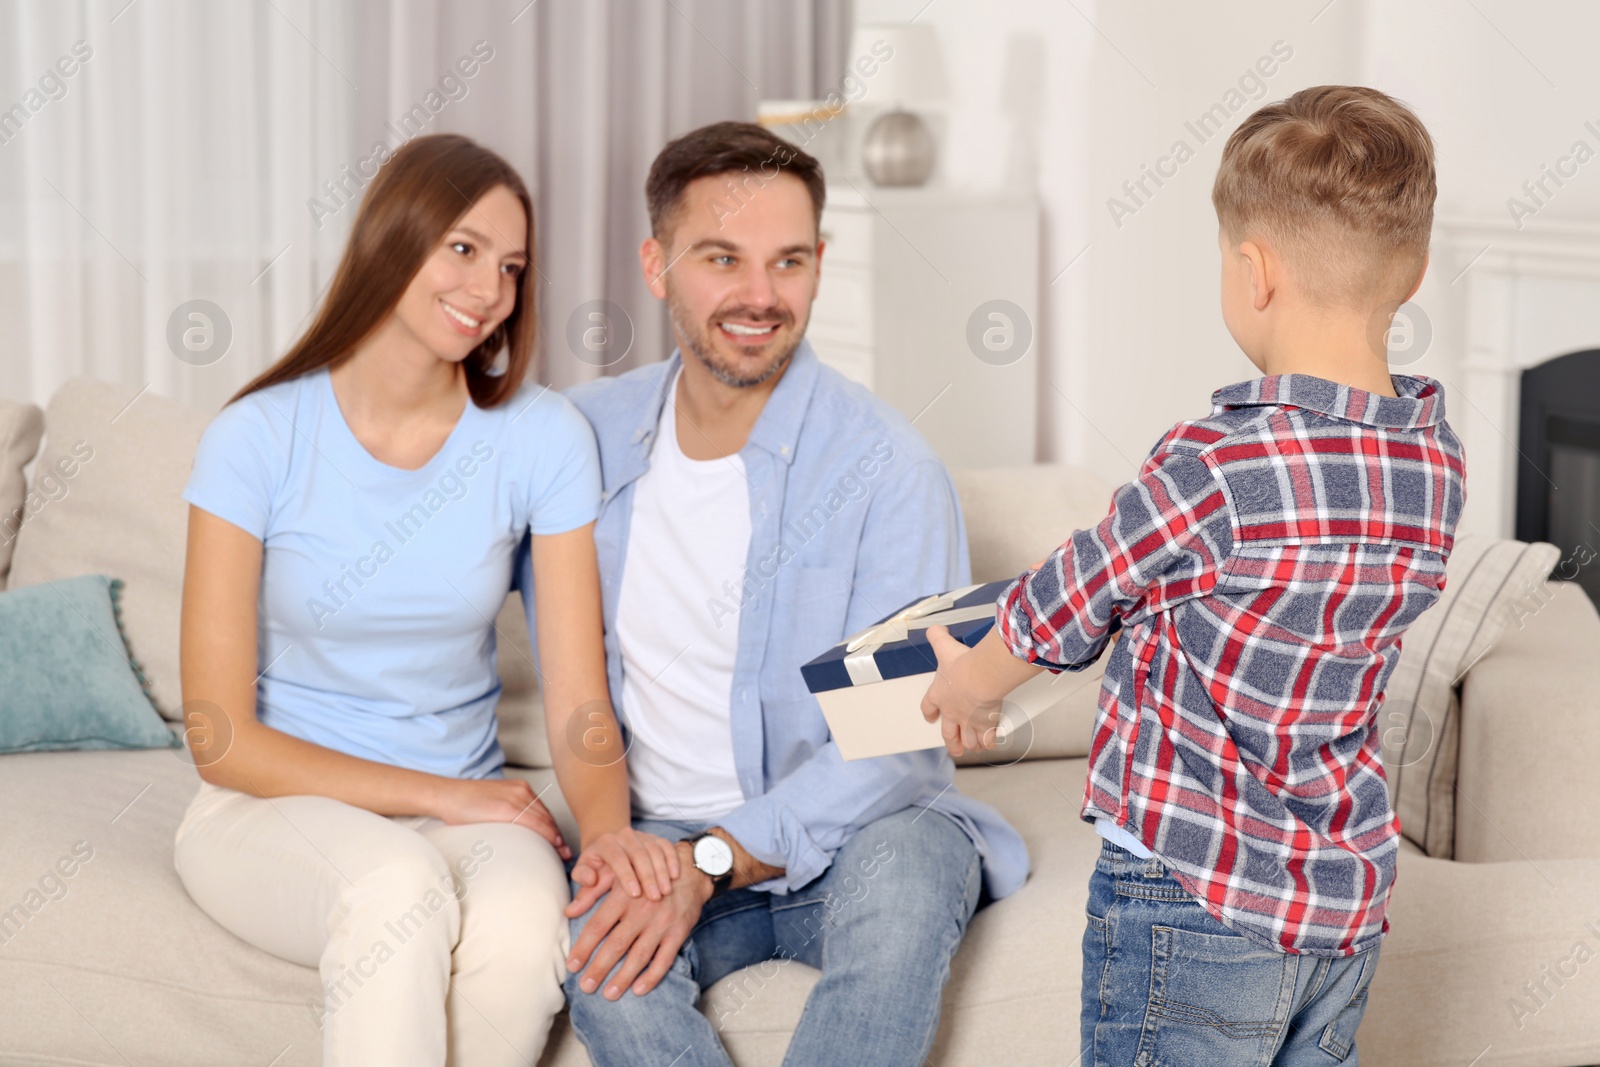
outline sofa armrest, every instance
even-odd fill
[[[1522,861],[1568,857],[1600,857],[1600,779],[1592,771],[1600,757],[1600,615],[1582,588],[1573,582],[1553,581],[1538,591],[1520,625],[1513,621],[1496,645],[1470,669],[1462,683],[1460,754],[1456,808],[1455,859],[1468,862]]]

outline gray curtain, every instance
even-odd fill
[[[638,245],[649,234],[643,189],[651,161],[668,140],[701,125],[725,119],[754,119],[759,99],[819,97],[837,84],[850,34],[850,0],[625,0],[541,3],[533,9],[538,18],[537,202],[543,233],[543,367],[548,380],[559,387],[664,358],[673,346],[664,310],[647,290],[638,265]],[[581,331],[596,301],[607,301],[624,311],[635,335],[627,356],[609,367],[574,353],[570,338]]]
[[[754,119],[758,100],[821,97],[837,85],[852,26],[851,0],[542,0],[488,6],[479,0],[414,0],[401,4],[367,0],[363,13],[359,125],[376,135],[481,39],[496,51],[472,81],[464,98],[441,109],[436,128],[466,133],[501,151],[528,179],[536,201],[541,331],[540,377],[559,388],[664,358],[673,347],[665,315],[640,277],[637,249],[649,232],[642,190],[651,160],[669,139],[700,125],[724,119]],[[568,342],[591,328],[595,311],[605,314],[611,345],[599,355]],[[615,360],[623,330],[633,336],[625,356]]]

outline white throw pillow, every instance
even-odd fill
[[[1558,546],[1544,542],[1532,543],[1475,535],[1458,536],[1446,566],[1446,582],[1440,600],[1421,615],[1401,638],[1401,655],[1391,675],[1377,719],[1392,804],[1400,815],[1402,834],[1434,858],[1454,858],[1455,794],[1459,755],[1459,684],[1472,665],[1492,647],[1512,620],[1545,602],[1539,593],[1560,557]]]

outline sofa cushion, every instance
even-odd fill
[[[319,994],[316,972],[257,951],[225,932],[189,901],[172,867],[172,836],[198,781],[178,752],[46,753],[0,757],[0,933],[0,1064],[162,1064],[168,1067],[315,1067],[321,1060],[311,1000]],[[1570,981],[1571,968],[1593,955],[1587,927],[1600,858],[1464,863],[1432,859],[1403,841],[1388,936],[1359,1039],[1362,1062],[1370,1067],[1461,1067],[1491,1045],[1513,1052],[1495,1063],[1600,1063],[1599,994],[1591,983]],[[962,770],[959,787],[1001,808],[1028,840],[1034,871],[1023,891],[978,913],[955,960],[932,1062],[954,1067],[1069,1062],[1076,1053],[1084,905],[1099,838],[1075,817],[1086,768],[1083,761],[1035,761],[1020,767]],[[702,1001],[741,1067],[779,1063],[816,972],[800,964],[731,974]],[[585,1067],[590,1062],[561,1015],[540,1067]],[[1527,985],[1564,966],[1569,980],[1530,996]],[[1582,775],[1555,775],[1569,794]],[[1577,754],[1561,766],[1575,773],[1584,758]],[[1587,606],[1587,626],[1600,627]]]
[[[227,933],[190,901],[173,868],[173,835],[199,780],[181,751],[43,753],[0,757],[0,856],[0,1003],[7,1004],[6,1026],[0,1029],[0,1062],[148,1063],[202,1067],[310,1067],[321,1062],[314,1008],[321,991],[316,971],[269,956]],[[1060,760],[959,771],[958,787],[1001,808],[1028,841],[1034,871],[1025,889],[977,914],[953,966],[934,1062],[961,1065],[987,1064],[998,1047],[1022,1063],[1055,1062],[1059,1051],[1076,1046],[1081,924],[1089,874],[1100,840],[1076,815],[1086,763]],[[702,1004],[741,1067],[779,1063],[817,973],[801,964],[731,974],[709,992]],[[542,1061],[545,1067],[581,1067],[589,1061],[562,1018]],[[569,836],[576,831],[557,789],[544,794]],[[551,771],[519,772],[543,791]]]
[[[1109,513],[1114,487],[1085,469],[1064,465],[1034,465],[952,471],[967,529],[973,581],[979,583],[1014,577],[1067,541],[1073,532],[1096,525]]]
[[[25,501],[27,491],[25,468],[36,455],[43,431],[43,412],[35,405],[0,399],[0,590],[6,588],[16,537],[27,512]],[[41,496],[36,502],[41,507],[46,498]]]
[[[123,619],[130,652],[143,664],[156,704],[165,718],[176,722],[181,701],[178,662],[180,605],[188,507],[180,497],[206,417],[177,403],[138,389],[77,377],[64,384],[52,398],[45,415],[46,438],[31,484],[35,491],[45,492],[47,477],[59,477],[64,488],[52,502],[28,518],[18,535],[10,580],[13,587],[94,573],[124,581]]]
[[[1458,536],[1446,566],[1446,584],[1439,601],[1418,617],[1400,640],[1401,653],[1388,682],[1377,720],[1391,800],[1400,817],[1402,834],[1435,858],[1454,856],[1455,808],[1460,722],[1457,687],[1465,673],[1494,645],[1508,624],[1542,602],[1538,593],[1560,557],[1557,546],[1474,535]]]
[[[1596,942],[1593,887],[1600,878],[1600,861],[1589,838],[1589,857],[1542,860],[1535,864],[1522,857],[1505,862],[1459,862],[1428,857],[1403,840],[1389,910],[1390,934],[1385,938],[1358,1039],[1361,1067],[1467,1067],[1600,1064],[1600,989],[1591,980]]]
[[[289,1043],[297,1047],[279,1063],[317,1064],[315,1018],[307,1001],[318,992],[316,973],[258,951],[224,931],[191,903],[173,867],[173,836],[199,779],[181,750],[130,752],[71,752],[4,756],[0,782],[0,849],[7,858],[0,884],[0,917],[0,994],[8,1005],[8,1023],[0,1032],[0,1062],[216,1064],[270,1063]],[[59,872],[41,906],[20,917],[13,907],[51,871]],[[58,876],[63,858],[79,861],[71,878]]]

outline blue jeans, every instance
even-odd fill
[[[799,890],[783,896],[741,888],[713,896],[664,980],[642,998],[629,991],[614,1002],[579,988],[581,973],[568,976],[566,987],[572,1025],[598,1067],[732,1067],[717,1034],[730,1017],[762,994],[762,987],[794,959],[821,970],[784,1058],[784,1067],[822,1067],[847,1062],[886,1067],[922,1064],[934,1042],[949,965],[979,901],[982,882],[979,854],[969,836],[949,818],[930,809],[912,808],[865,825],[837,851],[829,870]],[[730,1003],[720,1006],[715,1019],[707,1018],[697,1007],[703,989],[748,966]],[[636,828],[674,841],[705,828],[696,823],[639,821]],[[572,922],[573,942],[594,911]]]
[[[1146,1065],[1192,1065],[1208,1067],[1304,1067],[1308,1065],[1357,1064],[1355,1038],[1377,963],[1378,946],[1343,959],[1283,953],[1240,935],[1216,919],[1172,877],[1159,858],[1141,859],[1108,841],[1104,842],[1091,879],[1084,940],[1081,1030],[1083,1067],[1142,1067]]]

